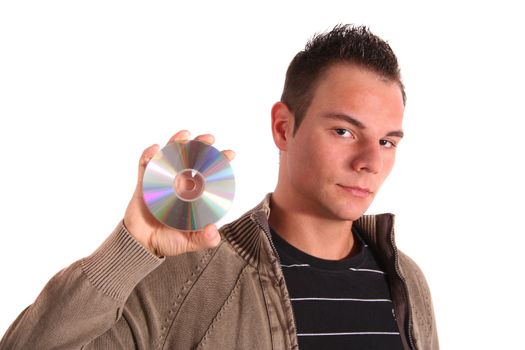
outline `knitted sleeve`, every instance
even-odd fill
[[[91,255],[74,263],[58,273],[48,282],[33,304],[24,310],[9,328],[0,343],[0,350],[31,349],[79,349],[111,328],[121,317],[123,307],[128,297],[137,284],[164,261],[149,252],[129,234],[121,221],[113,232],[99,248]],[[126,333],[131,337],[131,332]]]

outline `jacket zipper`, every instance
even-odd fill
[[[392,224],[390,234],[390,242],[394,252],[394,263],[396,272],[398,276],[402,282],[405,295],[407,299],[407,304],[406,309],[407,307],[408,327],[408,338],[409,344],[412,349],[416,350],[413,340],[412,335],[412,329],[413,327],[412,322],[413,322],[408,303],[409,302],[408,297],[408,288],[406,282],[399,269],[399,264],[398,251],[396,246],[394,242],[394,218],[392,218]]]
[[[284,281],[284,273],[282,269],[280,256],[279,255],[271,237],[271,233],[265,229],[264,225],[262,225],[257,217],[255,216],[254,218],[258,225],[263,231],[267,237],[274,254],[278,260],[279,264],[279,268],[283,279]],[[295,317],[292,309],[292,323],[295,331],[297,332],[297,328],[296,324]],[[286,289],[286,285],[285,283],[285,287]],[[291,306],[291,302],[290,300],[290,304]]]

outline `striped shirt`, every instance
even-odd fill
[[[315,349],[402,349],[402,345],[385,274],[378,265],[371,251],[354,230],[355,242],[360,248],[357,254],[342,260],[327,260],[314,257],[299,250],[284,240],[272,229],[272,238],[280,259],[291,301],[296,323],[299,346],[300,350]]]

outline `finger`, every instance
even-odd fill
[[[189,140],[190,136],[190,132],[187,130],[180,130],[169,139],[168,144],[170,143],[177,142],[183,142]]]
[[[195,140],[203,142],[209,145],[213,144],[215,140],[215,138],[213,135],[209,134],[203,134],[196,137]]]
[[[221,152],[224,154],[223,155],[230,161],[231,161],[235,158],[236,154],[233,150],[225,150]]]
[[[203,231],[201,233],[201,246],[204,248],[211,248],[217,246],[221,240],[220,235],[218,231],[216,226],[213,224],[208,224],[208,225],[204,227]]]
[[[197,251],[209,248],[215,247],[220,241],[220,235],[215,225],[213,224],[208,224],[200,231],[196,231],[192,232],[192,234],[188,236],[188,242],[186,250],[189,251]]]
[[[144,150],[141,157],[139,161],[138,180],[138,184],[141,185],[145,170],[146,167],[149,162],[153,156],[157,153],[159,149],[159,145],[155,144]]]

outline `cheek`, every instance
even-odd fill
[[[320,173],[325,166],[323,160],[323,152],[312,143],[305,140],[305,141],[294,145],[293,149],[290,149],[289,157],[290,173],[297,180],[302,179],[306,181],[313,181],[320,176]]]
[[[392,170],[393,167],[395,162],[395,154],[389,156],[384,159],[383,166],[383,177],[382,181],[384,181],[388,176]]]
[[[324,145],[318,144],[310,149],[309,160],[309,165],[311,170],[311,181],[315,183],[327,185],[342,181],[342,177],[345,175],[344,166],[345,160],[341,153],[337,151],[333,145]]]
[[[311,142],[304,148],[302,160],[303,164],[307,164],[310,168],[314,170],[316,174],[331,173],[330,169],[337,168],[338,163],[342,162],[342,157],[338,153],[333,145],[322,143],[316,142],[318,143]]]

